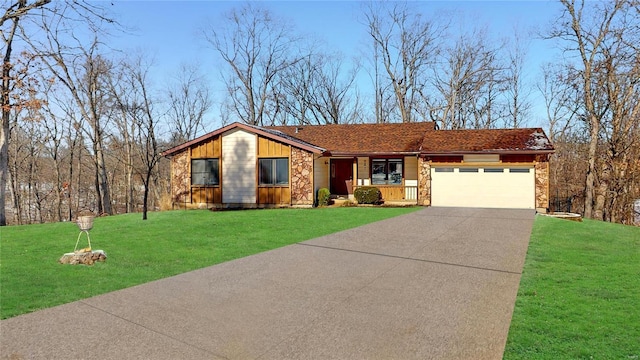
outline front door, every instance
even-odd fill
[[[347,180],[352,180],[353,176],[353,159],[330,159],[330,190],[331,194],[340,195],[348,195],[346,183]]]

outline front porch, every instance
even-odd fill
[[[385,204],[396,204],[400,205],[417,204],[418,186],[396,185],[368,185],[379,189],[382,195],[382,198]],[[358,188],[363,186],[353,186],[353,191]]]

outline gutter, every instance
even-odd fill
[[[523,154],[527,155],[544,154],[550,154],[555,153],[555,149],[547,150],[521,150],[516,149],[512,150],[491,150],[469,151],[464,151],[460,150],[452,151],[444,151],[434,152],[424,151],[420,153],[420,155],[427,156],[455,155],[474,154]]]

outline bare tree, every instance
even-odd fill
[[[506,105],[507,112],[505,122],[506,127],[516,128],[521,127],[529,115],[532,106],[529,97],[532,89],[525,83],[525,64],[527,53],[528,44],[522,42],[524,41],[519,30],[514,28],[514,36],[511,44],[507,47],[508,55],[508,63],[506,67],[506,79],[505,83],[506,87],[507,107]]]
[[[133,212],[135,208],[134,197],[134,149],[136,145],[134,137],[135,129],[136,125],[131,116],[132,111],[135,115],[135,110],[130,108],[135,101],[135,83],[132,81],[131,66],[124,61],[117,65],[118,70],[110,74],[108,82],[111,103],[109,117],[117,130],[112,136],[112,142],[115,146],[115,150],[119,152],[117,159],[125,174],[125,209],[126,213]]]
[[[570,211],[577,212],[584,208],[584,177],[586,173],[588,139],[585,135],[585,128],[583,123],[576,120],[580,107],[580,100],[581,94],[576,83],[577,79],[569,69],[567,64],[550,63],[543,65],[541,71],[542,77],[537,84],[537,88],[543,98],[545,107],[545,120],[548,125],[547,133],[556,150],[550,162],[551,211]]]
[[[212,105],[209,86],[206,80],[200,72],[198,65],[186,65],[182,64],[178,73],[171,83],[168,85],[166,93],[169,103],[168,115],[169,124],[172,128],[171,143],[178,144],[193,138],[199,133],[205,131],[204,120],[204,116],[210,109]]]
[[[229,73],[222,73],[223,82],[229,95],[231,108],[240,120],[248,124],[257,125],[271,125],[280,114],[276,112],[282,109],[276,104],[277,96],[274,87],[283,71],[302,58],[297,53],[299,39],[295,35],[293,28],[286,20],[277,17],[269,11],[254,3],[246,3],[239,8],[235,8],[225,15],[222,21],[216,26],[204,31],[204,37],[229,68]]]
[[[13,47],[18,39],[22,46],[41,34],[33,28],[26,30],[26,25],[37,26],[43,22],[53,21],[59,23],[64,22],[68,25],[66,30],[76,28],[80,25],[87,25],[96,30],[96,21],[112,21],[106,17],[102,7],[82,1],[65,1],[53,2],[49,0],[12,0],[3,2],[4,13],[0,19],[0,29],[5,47],[2,67],[3,71],[3,77],[2,86],[0,90],[3,115],[3,124],[0,136],[0,189],[4,189],[6,184],[6,173],[8,161],[7,154],[8,125],[11,107],[15,106],[17,102],[12,103],[12,83],[16,80],[12,74],[13,65],[12,58]],[[4,191],[0,191],[0,226],[6,224],[5,207],[5,196]],[[31,53],[40,54],[38,50]]]
[[[43,107],[43,111],[47,119],[41,123],[47,135],[47,143],[45,147],[46,152],[52,161],[53,168],[55,176],[51,184],[52,188],[55,193],[55,208],[54,212],[56,221],[63,221],[63,204],[64,198],[63,193],[65,189],[64,172],[65,157],[70,153],[64,149],[65,121],[63,113],[59,113],[56,108],[48,101]],[[55,95],[54,82],[44,79],[43,84],[46,84],[44,91],[49,94],[48,99],[53,100]],[[68,190],[68,182],[66,187]]]
[[[369,3],[364,10],[364,20],[368,33],[374,41],[375,59],[379,60],[386,73],[386,80],[393,91],[398,113],[402,122],[410,122],[415,121],[416,113],[420,111],[420,107],[428,107],[428,99],[425,89],[427,82],[427,71],[433,66],[440,51],[440,45],[439,40],[445,32],[447,25],[426,18],[414,9],[410,8],[407,3]],[[379,86],[376,90],[376,108],[380,113],[383,96],[378,93],[387,87],[378,76],[377,70],[375,79]]]
[[[12,56],[14,41],[19,35],[19,29],[20,21],[31,13],[49,4],[52,0],[36,0],[32,1],[22,0],[16,0],[14,1],[3,1],[4,12],[0,20],[0,32],[4,46],[2,68],[2,83],[0,86],[0,105],[2,109],[2,125],[0,129],[0,226],[6,226],[5,199],[5,193],[9,160],[8,159],[8,144],[11,109],[14,105],[11,100],[11,92],[14,79],[12,73]]]
[[[537,84],[537,89],[542,95],[544,101],[546,114],[546,121],[548,124],[548,133],[549,139],[553,142],[558,138],[563,138],[565,134],[570,134],[575,127],[575,120],[579,107],[579,99],[581,94],[577,89],[576,79],[566,69],[566,65],[556,65],[551,62],[542,66],[541,73],[542,77]]]
[[[112,145],[123,152],[119,164],[123,165],[126,178],[125,186],[126,192],[127,212],[133,211],[134,206],[133,193],[134,184],[133,177],[138,178],[144,187],[142,203],[143,220],[147,220],[148,205],[150,201],[149,195],[152,179],[157,178],[157,166],[161,158],[161,154],[157,137],[160,114],[155,108],[157,101],[153,98],[149,76],[150,65],[143,54],[135,54],[118,63],[118,71],[114,73],[109,84],[111,90],[112,112],[111,116],[118,131],[112,137]]]
[[[639,159],[638,152],[640,145],[640,47],[640,11],[634,22],[623,24],[628,36],[624,40],[609,42],[603,49],[603,61],[599,64],[597,74],[604,86],[598,89],[604,92],[603,96],[607,105],[608,110],[603,120],[601,137],[604,142],[603,156],[599,157],[605,160],[600,173],[595,205],[595,216],[611,222],[633,223],[633,210],[634,202],[640,195],[637,169],[633,165],[635,160]],[[636,24],[636,32],[632,31]]]
[[[605,120],[610,116],[617,117],[623,113],[611,110],[612,94],[608,91],[604,95],[601,90],[611,86],[611,80],[615,78],[620,65],[616,60],[625,58],[628,51],[638,53],[632,44],[637,44],[640,40],[637,33],[640,12],[636,2],[624,0],[616,0],[593,4],[585,7],[585,1],[561,0],[563,7],[563,13],[556,26],[550,33],[549,37],[561,40],[565,51],[570,54],[575,54],[579,61],[580,67],[576,69],[580,81],[579,85],[582,96],[581,103],[583,115],[589,129],[588,166],[585,182],[585,217],[603,219],[607,217],[604,212],[605,204],[610,194],[609,186],[613,171],[610,163],[597,163],[602,154],[600,143]]]
[[[278,91],[280,104],[284,109],[282,124],[292,123],[304,125],[309,124],[333,124],[358,122],[361,117],[360,103],[355,82],[358,70],[358,66],[346,70],[341,53],[325,54],[318,52],[310,52],[307,56],[287,69],[280,79]]]
[[[154,102],[150,92],[148,75],[149,65],[145,64],[143,57],[137,57],[128,67],[134,93],[133,101],[129,107],[134,126],[134,138],[137,144],[136,149],[141,165],[136,169],[141,178],[144,187],[143,204],[143,212],[142,219],[146,221],[147,217],[149,198],[149,192],[152,178],[159,162],[162,156],[156,136],[158,123],[157,115],[154,111]]]
[[[72,37],[73,44],[66,44],[62,42],[67,31],[67,26],[54,18],[49,21],[43,21],[42,26],[44,31],[42,41],[34,40],[30,42],[35,54],[36,50],[47,69],[69,92],[83,120],[81,124],[87,136],[91,141],[96,175],[96,192],[98,196],[98,213],[112,214],[111,197],[109,186],[107,166],[105,161],[104,144],[106,137],[107,108],[109,95],[107,81],[112,70],[112,63],[100,54],[100,43],[97,30],[87,45],[79,37]]]
[[[442,129],[482,128],[490,128],[495,127],[497,110],[497,101],[504,83],[503,67],[498,61],[500,47],[492,46],[488,38],[486,29],[474,29],[462,35],[443,51],[442,65],[434,68],[434,75],[431,80],[437,90],[440,101],[431,108],[431,118],[439,122]]]
[[[357,122],[361,119],[361,115],[359,98],[355,84],[358,71],[358,65],[348,70],[343,70],[344,64],[340,54],[319,57],[324,61],[317,74],[317,79],[311,108],[317,120],[322,119],[324,124],[352,123]]]

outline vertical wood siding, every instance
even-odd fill
[[[221,186],[210,187],[212,186],[191,186],[191,204],[218,204],[222,202]],[[202,159],[217,158],[221,160],[222,151],[221,150],[221,141],[220,137],[215,137],[191,147],[191,159]]]
[[[260,186],[258,183],[258,197],[257,201],[259,205],[291,205],[291,199],[290,178],[288,186]],[[257,146],[257,152],[258,158],[289,158],[289,175],[291,178],[291,158],[290,160],[291,151],[290,146],[285,144],[268,139],[258,135]]]
[[[219,136],[215,138],[211,139],[194,146],[191,149],[191,159],[216,158],[221,158],[221,140]]]
[[[258,139],[258,147],[257,151],[258,157],[290,157],[290,146],[285,144],[280,143],[260,136]]]

